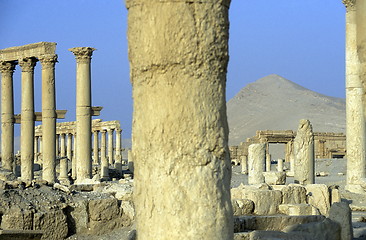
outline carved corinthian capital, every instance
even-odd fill
[[[97,50],[95,48],[87,47],[75,47],[68,50],[70,51],[74,54],[76,59],[78,63],[83,62],[90,62],[93,51]]]
[[[40,61],[42,65],[42,69],[53,68],[55,67],[55,63],[57,62],[57,56],[58,58],[57,54],[46,54],[44,55],[43,55],[38,58]]]
[[[13,73],[15,69],[16,64],[13,62],[7,62],[4,61],[0,62],[0,71],[2,74],[9,73]]]
[[[342,1],[345,6],[347,10],[347,11],[354,10],[355,10],[355,8],[356,0],[342,0]]]
[[[18,61],[18,62],[22,69],[22,72],[32,72],[34,71],[34,67],[36,66],[37,59],[33,58],[24,58],[19,60]]]

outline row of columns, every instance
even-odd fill
[[[51,146],[54,141],[56,134],[55,130],[56,116],[55,89],[55,73],[54,69],[57,58],[57,54],[49,54],[41,56],[37,59],[33,57],[19,59],[16,61],[0,62],[0,70],[2,74],[1,83],[1,119],[2,123],[1,132],[1,140],[2,166],[4,170],[15,171],[14,156],[14,122],[15,124],[14,111],[13,76],[16,64],[19,64],[22,70],[21,79],[21,86],[22,90],[21,99],[21,144],[20,148],[21,154],[21,177],[24,181],[33,179],[34,149],[34,127],[35,123],[34,98],[34,69],[38,60],[42,63],[42,122],[45,127],[43,132],[45,145],[44,158],[46,161],[44,162],[43,179],[50,182],[55,182],[55,166],[56,162],[55,155],[54,146]]]

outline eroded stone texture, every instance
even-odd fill
[[[307,202],[312,205],[318,208],[321,214],[327,216],[328,216],[329,211],[330,207],[330,196],[328,188],[325,184],[310,184],[305,186],[307,193],[307,198],[308,196]]]
[[[263,172],[265,172],[266,160],[266,144],[262,143],[257,143],[259,144],[253,144],[249,146],[248,151],[248,183],[251,184],[258,184],[266,182],[264,177]]]
[[[136,219],[138,239],[213,239],[233,239],[233,227],[230,188],[231,169],[228,146],[228,127],[226,117],[225,87],[228,55],[228,16],[229,0],[187,1],[127,0],[129,56],[131,70],[130,75],[133,88],[134,107],[133,124],[132,151],[135,167],[135,191]]]
[[[315,174],[314,176],[315,167],[314,160],[315,162],[314,153],[314,141],[312,127],[309,120],[301,119],[298,130],[294,142],[294,148],[295,164],[294,179],[295,183],[306,184],[311,184],[315,183]]]

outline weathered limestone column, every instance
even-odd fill
[[[268,151],[267,149],[268,149],[270,148],[266,148],[266,170],[268,172],[272,171],[271,170],[271,156]]]
[[[56,139],[56,105],[55,82],[55,64],[57,61],[57,54],[51,54],[49,55],[44,55],[39,58],[42,66],[42,135],[44,139],[43,152],[43,171],[42,178],[48,182],[55,182],[56,178],[56,157],[58,153],[58,149],[55,145]]]
[[[113,129],[109,129],[107,130],[108,134],[108,156],[109,164],[112,165],[113,165],[114,161],[113,156],[113,150],[114,146],[113,139]]]
[[[365,51],[358,47],[358,23],[357,18],[359,8],[356,12],[356,0],[342,0],[346,7],[346,87],[346,111],[347,137],[346,141],[347,149],[347,184],[346,188],[350,188],[353,185],[360,184],[362,179],[366,176],[365,168],[366,164],[365,147],[366,143],[365,114],[365,108],[364,101],[365,89],[362,82],[365,80],[360,77],[360,56],[357,51],[365,53]],[[361,3],[362,1],[357,1],[357,8]],[[365,23],[360,23],[364,26]]]
[[[37,60],[33,58],[25,58],[18,61],[18,62],[22,69],[22,80],[21,115],[21,144],[20,148],[21,154],[21,180],[33,180],[34,149],[34,115],[35,117],[34,108],[34,69]],[[44,153],[43,154],[43,166],[45,162]]]
[[[122,129],[118,128],[117,130],[116,128],[116,135],[115,152],[115,167],[121,174],[122,172],[122,164],[121,143],[121,139]]]
[[[248,184],[257,184],[264,183],[265,181],[263,173],[266,169],[266,144],[264,143],[259,143],[257,144],[251,144],[248,149]]]
[[[91,65],[90,67],[92,53],[96,49],[89,47],[78,47],[69,49],[75,56],[77,62],[76,75],[76,87],[77,91],[76,95],[76,131],[78,135],[77,148],[77,183],[83,183],[87,179],[91,179],[92,175],[91,141],[91,130],[92,126],[91,119]]]
[[[287,176],[292,177],[294,176],[295,162],[294,158],[293,145],[293,141],[289,141],[286,145],[286,157],[285,161],[288,162],[290,162],[290,171],[287,171],[286,174]]]
[[[241,157],[240,155],[241,164],[242,168],[241,173],[244,174],[248,174],[248,156],[246,155],[242,155]]]
[[[109,179],[109,165],[108,160],[106,154],[106,130],[104,129],[100,131],[101,133],[101,178],[105,180]]]
[[[63,133],[61,133],[60,136],[60,157],[64,157],[66,156],[65,141],[66,135]]]
[[[278,159],[277,170],[279,172],[283,172],[283,159]]]
[[[72,178],[75,180],[77,177],[77,164],[78,166],[77,161],[77,134],[75,133],[73,134],[74,140],[73,152],[72,161]]]
[[[66,151],[67,153],[66,152],[67,157],[71,162],[72,158],[72,135],[73,134],[69,133],[67,135],[67,144]]]
[[[14,163],[14,107],[13,86],[13,73],[15,69],[15,62],[0,62],[1,82],[1,153],[2,169],[9,171],[14,171],[15,166]]]
[[[295,183],[304,184],[315,184],[315,168],[314,139],[313,134],[312,127],[309,120],[301,119],[297,133],[294,142],[294,150],[295,164],[294,179]]]
[[[39,137],[37,136],[35,136],[34,141],[34,162],[37,163],[38,163],[38,150],[39,152],[38,147],[39,143],[38,145]]]
[[[98,136],[99,138],[99,133],[98,131],[94,131],[93,134],[93,164],[99,164],[99,141]]]
[[[43,142],[42,138],[43,140],[42,136],[39,136],[39,153],[41,154],[39,154],[41,157],[41,163],[43,167]]]
[[[56,134],[56,138],[55,141],[56,139],[55,143],[56,157],[60,156],[59,155],[59,151],[60,139],[60,135],[58,134]]]
[[[159,240],[166,239],[204,239],[219,240],[233,239],[233,216],[230,197],[231,166],[229,156],[225,95],[228,54],[228,16],[229,0],[184,1],[168,0],[164,1],[152,0],[126,0],[128,11],[128,31],[130,71],[134,102],[132,153],[135,165],[134,178],[135,187],[134,192],[138,238],[142,240],[149,239]]]

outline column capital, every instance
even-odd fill
[[[106,129],[102,129],[99,131],[103,134],[104,134],[108,131]]]
[[[22,72],[32,72],[34,71],[34,67],[36,66],[37,59],[33,58],[24,58],[19,60],[18,61],[18,62],[22,69]]]
[[[46,54],[42,55],[38,58],[41,63],[42,67],[42,69],[46,69],[53,68],[55,67],[55,63],[58,62],[57,59],[58,58],[57,54]]]
[[[96,49],[91,47],[77,47],[68,49],[70,51],[74,54],[76,59],[78,63],[83,62],[90,62],[93,51],[97,50]]]
[[[356,0],[342,0],[342,2],[345,6],[347,10],[347,11],[351,11],[355,10],[356,2]]]
[[[114,130],[118,133],[121,133],[122,131],[122,129],[121,128],[117,128]]]
[[[15,62],[11,62],[1,61],[0,64],[0,72],[3,73],[13,73],[15,69],[16,64]]]

